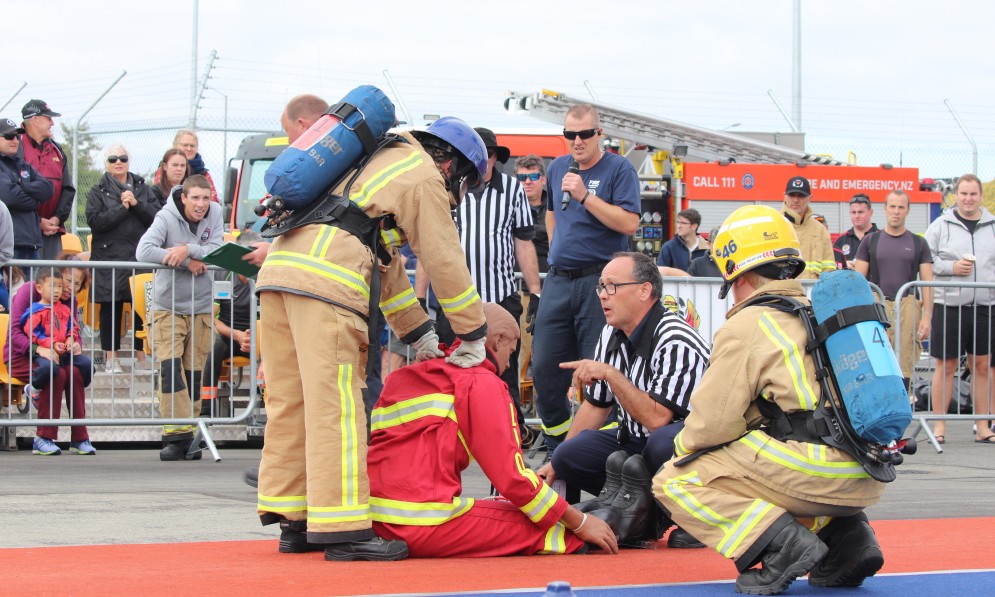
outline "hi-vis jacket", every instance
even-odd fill
[[[525,465],[521,450],[514,407],[505,383],[498,377],[492,360],[488,358],[479,366],[463,370],[439,358],[399,369],[390,375],[371,417],[371,438],[367,457],[371,514],[374,521],[394,525],[439,526],[466,513],[474,506],[474,499],[462,497],[461,473],[475,459],[499,493],[543,530],[552,528],[567,509],[567,503]],[[555,525],[563,533],[563,525]]]
[[[450,210],[449,195],[437,168],[415,139],[404,132],[408,144],[394,143],[376,155],[351,187],[349,199],[371,217],[393,214],[394,227],[381,231],[381,236],[393,259],[390,265],[382,269],[380,307],[398,337],[410,343],[429,330],[431,323],[417,301],[396,249],[408,241],[430,276],[436,295],[456,334],[467,340],[482,338],[486,332],[481,300],[470,278]],[[336,227],[313,223],[286,233],[275,240],[258,276],[258,291],[282,291],[305,295],[346,308],[365,317],[369,316],[372,253],[358,238]]]
[[[817,279],[824,271],[836,270],[836,262],[831,237],[825,225],[813,218],[811,207],[807,207],[803,214],[798,214],[789,208],[786,203],[782,205],[783,214],[792,225],[798,238],[801,254],[806,263],[806,268],[798,279]]]
[[[691,397],[691,414],[685,421],[685,428],[675,437],[675,458],[680,459],[690,453],[724,445],[723,453],[740,464],[748,476],[762,478],[766,484],[788,495],[821,503],[848,506],[865,506],[876,501],[884,491],[884,485],[872,479],[846,451],[819,444],[775,440],[760,429],[764,421],[755,402],[762,399],[774,401],[787,413],[815,410],[821,395],[813,359],[805,350],[808,336],[798,316],[768,307],[754,306],[741,309],[736,305],[727,313],[727,321],[715,334],[709,367]],[[799,282],[789,280],[768,282],[751,295],[780,294],[809,303]]]

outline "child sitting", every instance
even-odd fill
[[[20,318],[21,327],[31,340],[34,366],[30,384],[24,389],[30,396],[42,419],[59,418],[61,414],[61,391],[51,391],[51,401],[40,400],[41,391],[50,384],[53,379],[69,379],[72,393],[70,406],[70,418],[85,418],[84,376],[80,370],[88,359],[83,357],[78,326],[69,306],[60,301],[63,295],[63,277],[48,268],[38,268],[35,280],[35,288],[40,297]],[[62,452],[55,444],[57,427],[39,426],[33,449],[33,454],[48,455],[57,455]],[[71,434],[71,453],[93,456],[96,452],[89,440],[86,426],[73,426]],[[72,374],[65,376],[59,375],[59,368],[67,367]]]

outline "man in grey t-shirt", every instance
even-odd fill
[[[880,287],[886,298],[887,313],[893,318],[896,299],[901,303],[901,327],[900,364],[908,390],[913,366],[921,351],[921,340],[929,335],[933,308],[933,288],[922,288],[922,301],[917,300],[914,290],[900,296],[896,296],[903,285],[917,279],[924,281],[932,281],[932,255],[925,240],[915,235],[904,226],[910,209],[910,198],[904,191],[893,191],[887,196],[885,210],[888,225],[881,231],[866,235],[862,240],[856,252],[854,268],[870,281]],[[889,338],[894,345],[894,327],[888,327]]]

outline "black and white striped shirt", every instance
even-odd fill
[[[639,389],[647,393],[654,400],[672,411],[674,421],[683,420],[690,412],[690,397],[700,380],[708,364],[710,349],[698,332],[680,317],[657,302],[629,338],[621,331],[606,324],[594,352],[594,359],[617,368]],[[600,407],[611,407],[617,400],[607,381],[598,381],[590,387],[586,399]],[[619,404],[619,424],[627,429],[630,436],[644,438],[649,436],[649,430],[636,420]]]
[[[456,211],[456,220],[469,271],[481,298],[486,302],[499,302],[519,289],[514,278],[515,264],[515,238],[531,241],[535,233],[531,211],[522,186],[516,179],[495,170],[490,180],[479,194],[467,193]]]

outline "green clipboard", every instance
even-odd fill
[[[242,259],[243,256],[255,250],[255,248],[243,246],[229,241],[203,258],[203,262],[249,277],[254,278],[259,271],[258,267]]]

